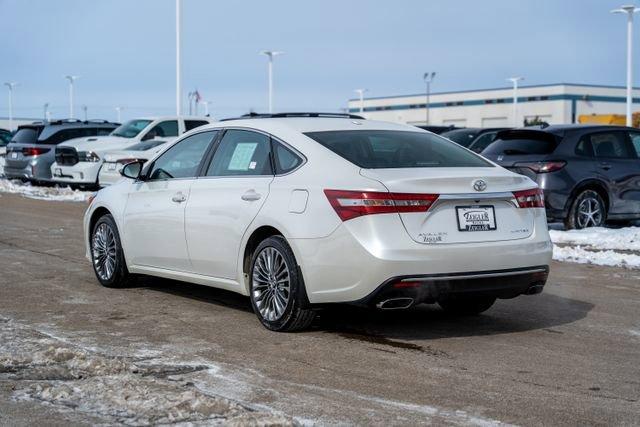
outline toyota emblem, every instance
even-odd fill
[[[484,191],[487,187],[487,186],[486,182],[480,179],[474,182],[473,185],[474,190],[480,192]]]

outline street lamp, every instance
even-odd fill
[[[633,17],[634,13],[640,10],[633,5],[625,5],[620,8],[611,11],[611,13],[619,14],[623,13],[627,13],[627,86],[626,109],[626,126],[632,126],[632,102],[633,104],[632,95],[632,48],[633,26]]]
[[[205,116],[208,117],[209,117],[209,106],[211,103],[211,101],[199,101],[204,105],[205,109]]]
[[[524,80],[524,77],[512,77],[507,79],[508,81],[512,82],[513,86],[513,126],[518,128],[518,82]]]
[[[117,123],[121,123],[121,113],[122,107],[118,106],[115,107],[115,108],[117,115]]]
[[[368,89],[356,89],[353,91],[359,94],[360,106],[360,110],[359,108],[361,115],[364,111],[364,93],[368,91]]]
[[[285,54],[281,51],[262,51],[259,53],[265,55],[269,57],[268,64],[268,101],[269,113],[273,113],[273,59],[275,56]]]
[[[181,0],[176,0],[176,115],[181,117],[182,113],[182,96],[181,73]]]
[[[429,125],[429,115],[430,93],[430,86],[434,79],[436,74],[435,72],[426,72],[423,76],[426,86],[426,102],[425,106],[426,112],[426,125]]]
[[[69,82],[69,118],[73,118],[74,116],[74,110],[73,99],[74,95],[73,88],[74,81],[78,79],[81,76],[67,75],[65,77]]]
[[[13,131],[13,89],[19,84],[16,82],[5,82],[4,85],[8,87],[9,91],[9,131]]]

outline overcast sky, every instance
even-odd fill
[[[328,0],[252,1],[183,0],[183,92],[197,88],[206,100],[212,100],[212,113],[219,118],[267,108],[267,59],[258,52],[265,49],[282,50],[286,54],[275,59],[275,109],[281,111],[337,111],[345,107],[355,88],[367,88],[369,96],[422,93],[424,71],[437,71],[433,92],[506,86],[505,77],[523,75],[527,85],[562,82],[625,85],[626,18],[608,13],[610,9],[620,6],[620,1],[598,0],[424,0],[364,1]],[[124,106],[123,119],[140,115],[171,114],[175,113],[175,0],[0,0],[0,81],[18,81],[20,85],[15,91],[14,116],[41,117],[43,103],[48,102],[54,117],[68,116],[68,91],[64,74],[77,74],[76,106],[88,105],[90,117],[115,119],[115,105]],[[8,115],[7,89],[2,87],[0,116]]]

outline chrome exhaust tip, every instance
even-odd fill
[[[402,298],[393,298],[381,301],[376,304],[376,308],[384,310],[389,310],[406,309],[412,306],[414,301],[413,298],[404,297]]]

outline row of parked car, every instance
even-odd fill
[[[460,128],[440,127],[427,129],[482,155],[500,165],[519,174],[528,176],[544,190],[548,218],[552,221],[563,221],[568,228],[581,228],[604,225],[606,221],[626,222],[640,218],[640,129],[615,126],[572,125],[543,126],[516,128]],[[101,121],[60,120],[51,122],[41,122],[20,126],[13,135],[6,131],[0,131],[0,167],[3,159],[2,150],[6,146],[4,173],[7,178],[24,180],[37,184],[62,184],[82,188],[95,188],[108,186],[121,179],[120,172],[125,164],[138,160],[145,162],[183,133],[211,122],[207,117],[147,117],[132,120],[123,124]]]
[[[72,120],[60,120],[49,122],[41,122],[20,126],[13,136],[6,148],[4,174],[8,179],[19,179],[37,184],[62,184],[80,188],[96,188],[110,185],[121,178],[119,172],[123,165],[135,160],[147,160],[180,135],[199,126],[210,123],[212,119],[200,117],[147,117],[132,120],[122,124],[99,120],[86,121]]]

